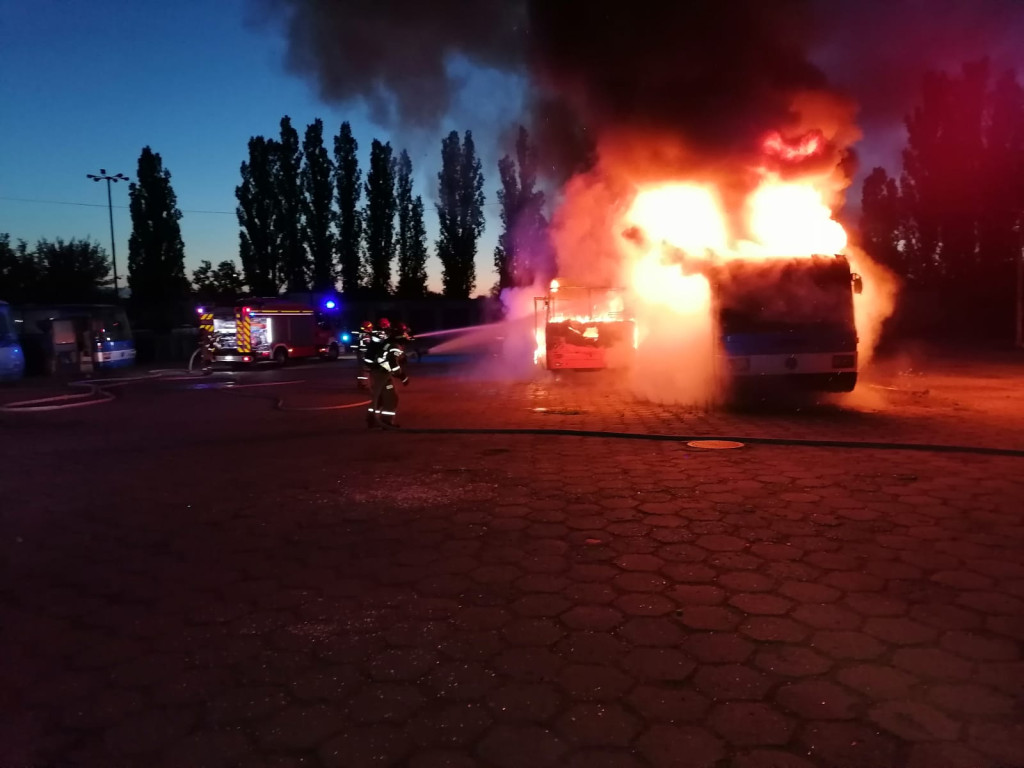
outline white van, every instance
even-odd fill
[[[0,301],[0,381],[8,381],[20,379],[24,375],[25,361],[22,349],[17,335],[9,305],[5,302]]]

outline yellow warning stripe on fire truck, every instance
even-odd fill
[[[238,352],[243,353],[251,353],[251,335],[250,318],[248,314],[238,309],[235,314],[236,322],[236,344]]]
[[[214,325],[213,324],[213,313],[204,313],[200,315],[199,330],[204,333],[212,333]]]

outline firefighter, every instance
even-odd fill
[[[371,428],[378,425],[387,428],[398,428],[397,415],[398,395],[395,385],[396,379],[404,385],[409,384],[409,379],[404,369],[405,356],[400,337],[393,330],[385,317],[377,324],[377,332],[367,347],[363,359],[370,373],[371,402],[366,416],[367,426]]]
[[[373,338],[375,329],[373,323],[369,321],[364,321],[360,327],[357,339],[357,357],[359,365],[359,369],[357,375],[357,389],[368,389],[370,377],[368,366],[364,362],[366,348]]]

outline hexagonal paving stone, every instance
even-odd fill
[[[872,707],[868,713],[868,717],[881,727],[907,741],[952,741],[957,739],[960,731],[960,725],[940,711],[921,702],[913,701],[887,701]]]
[[[875,728],[858,723],[811,721],[803,727],[798,737],[798,743],[807,756],[825,766],[841,766],[845,768],[876,768],[899,765],[896,741],[888,736],[877,732]]]
[[[703,719],[710,706],[709,699],[689,688],[659,685],[637,685],[625,699],[631,708],[647,721],[664,722],[693,722]]]
[[[1013,722],[974,723],[968,729],[968,743],[973,749],[986,754],[1005,765],[1012,765],[1019,764],[1020,755],[1024,753],[1024,725],[1018,719]]]
[[[787,751],[771,749],[758,749],[737,755],[734,759],[730,768],[817,768],[813,763]]]
[[[720,740],[703,728],[692,726],[677,726],[655,725],[646,730],[635,744],[654,768],[678,768],[680,755],[686,755],[688,768],[712,768],[725,754],[724,746]]]
[[[561,622],[571,629],[597,631],[601,632],[608,631],[619,625],[624,620],[621,612],[613,608],[599,605],[576,605],[560,617]]]
[[[901,648],[892,655],[893,665],[924,678],[947,679],[969,679],[972,674],[972,664],[960,657],[937,648]]]
[[[698,667],[693,679],[695,688],[714,700],[759,700],[764,698],[772,684],[771,678],[746,666],[737,664]]]
[[[426,679],[426,685],[438,699],[468,700],[480,698],[500,683],[495,672],[481,663],[473,661],[451,661],[435,666]]]
[[[523,683],[505,685],[492,691],[487,697],[487,704],[492,715],[496,720],[515,722],[542,722],[551,718],[560,709],[564,696],[552,683]]]
[[[477,747],[477,753],[486,763],[503,768],[553,768],[559,765],[566,751],[565,743],[548,729],[536,726],[497,725],[486,734]]]
[[[666,648],[637,648],[630,652],[623,661],[622,667],[638,680],[679,682],[686,679],[693,671],[696,665],[686,656],[677,650]]]
[[[761,641],[795,643],[801,642],[812,632],[806,626],[789,618],[765,616],[759,616],[747,619],[739,626],[738,631],[755,640]]]
[[[860,700],[843,687],[826,680],[806,680],[787,684],[778,689],[775,695],[776,701],[785,708],[805,720],[842,720],[855,718]]]
[[[564,630],[554,619],[536,618],[514,620],[501,629],[502,633],[508,642],[514,645],[539,646],[548,646],[558,641],[564,634]]]
[[[837,677],[840,682],[853,689],[874,699],[894,699],[908,696],[912,687],[918,682],[916,678],[898,669],[882,664],[862,664],[838,670]]]
[[[1015,702],[1013,698],[986,686],[969,683],[962,684],[941,684],[930,686],[927,694],[929,701],[945,711],[963,715],[985,716],[1008,715],[1013,711]]]
[[[347,728],[321,746],[318,752],[321,764],[327,768],[347,768],[354,765],[396,764],[414,750],[415,746],[400,726],[387,724],[373,724]],[[252,764],[254,768],[306,768],[309,762],[269,762],[275,759],[264,757],[262,762]],[[291,759],[282,757],[282,761]],[[303,758],[293,758],[298,761]]]
[[[349,700],[348,712],[350,718],[360,723],[395,722],[404,722],[425,703],[425,699],[415,686],[403,683],[382,682],[368,684]]]
[[[341,710],[323,705],[301,706],[292,705],[261,724],[257,736],[260,746],[265,749],[289,751],[313,749],[333,735],[343,731],[350,725]]]
[[[377,680],[408,681],[416,680],[428,672],[437,662],[437,654],[432,651],[420,648],[389,648],[372,657],[367,667],[370,676]]]
[[[794,726],[793,720],[786,717],[771,705],[757,702],[730,702],[715,706],[708,717],[707,724],[731,745],[746,747],[782,745],[788,742]]]
[[[459,702],[425,708],[418,713],[406,724],[405,733],[419,746],[449,747],[460,747],[472,744],[490,727],[493,721],[488,708],[476,702]]]
[[[754,649],[754,644],[737,634],[729,632],[700,632],[687,635],[683,643],[682,647],[685,652],[702,663],[740,663],[746,660]]]
[[[747,614],[762,615],[784,615],[794,604],[789,600],[772,594],[763,593],[744,593],[735,595],[729,599],[729,604]]]
[[[878,639],[862,632],[844,631],[832,631],[822,630],[814,633],[810,641],[811,647],[836,659],[861,660],[876,658],[887,649]]]
[[[568,745],[592,747],[627,747],[641,727],[640,721],[616,703],[578,703],[566,710],[558,719],[555,726],[558,733]]]
[[[568,665],[558,674],[558,681],[568,696],[575,699],[590,701],[610,701],[616,699],[629,689],[632,683],[631,679],[615,668],[598,665]]]
[[[811,649],[796,645],[782,645],[775,647],[767,648],[758,652],[755,657],[755,664],[764,671],[790,677],[798,677],[818,675],[823,674],[831,668],[833,663],[830,659],[817,653]]]
[[[1019,643],[1006,638],[982,635],[977,633],[960,631],[952,631],[944,634],[940,640],[941,647],[964,658],[982,661],[1014,661],[1020,658]]]
[[[843,630],[855,630],[859,628],[863,620],[858,614],[838,606],[829,604],[802,604],[795,608],[791,615],[793,619],[816,629]]]
[[[628,642],[640,646],[677,646],[684,636],[683,630],[674,620],[668,617],[644,617],[630,619],[618,630],[618,634]]]

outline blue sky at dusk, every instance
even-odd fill
[[[254,21],[249,0],[184,0],[174,3],[125,0],[0,0],[4,45],[0,83],[0,231],[19,239],[90,237],[109,252],[110,241],[105,183],[90,182],[85,175],[102,169],[134,178],[140,149],[148,145],[162,156],[183,213],[181,224],[189,273],[203,260],[237,258],[238,234],[234,192],[250,135],[276,136],[281,116],[288,114],[300,134],[317,116],[323,120],[329,150],[342,120],[351,121],[365,174],[371,139],[390,140],[397,151],[408,146],[416,172],[417,193],[424,197],[430,250],[437,229],[433,201],[442,135],[449,130],[474,129],[484,164],[488,219],[477,260],[477,291],[486,292],[494,282],[492,252],[500,227],[495,194],[497,182],[495,134],[499,124],[517,117],[521,100],[519,83],[507,76],[461,68],[468,80],[456,103],[457,116],[438,129],[395,137],[369,121],[361,105],[326,105],[318,99],[313,85],[285,71],[283,40],[277,26]],[[127,183],[113,186],[114,220],[119,275],[125,280],[130,224]],[[431,287],[440,290],[440,264],[432,254],[428,267]]]

